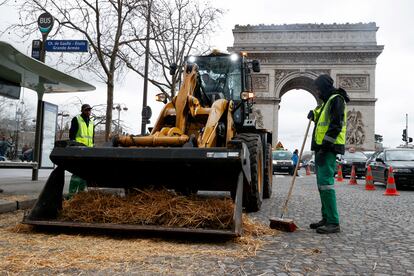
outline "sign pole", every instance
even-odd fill
[[[408,147],[408,145],[410,138],[409,140],[408,129],[408,112],[406,115],[406,138],[407,136],[406,141],[406,147]]]
[[[37,107],[36,124],[35,139],[35,143],[33,151],[33,161],[37,162],[38,166],[32,170],[32,181],[38,180],[38,170],[40,166],[40,153],[41,149],[42,137],[41,138],[43,128],[42,124],[43,108],[43,101],[44,87],[39,87],[37,90],[38,100]],[[53,16],[49,13],[45,12],[38,17],[38,26],[40,31],[42,35],[42,40],[43,42],[41,46],[40,55],[40,61],[43,62],[45,61],[45,44],[48,34],[52,28],[54,23]]]

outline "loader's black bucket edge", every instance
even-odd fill
[[[55,228],[68,228],[90,230],[105,230],[118,232],[121,231],[131,233],[148,233],[161,234],[165,233],[186,235],[213,236],[221,236],[224,238],[230,238],[240,236],[231,230],[200,229],[196,228],[180,228],[145,225],[114,224],[110,223],[85,223],[75,222],[57,221],[49,220],[45,221],[41,220],[31,220],[25,217],[22,223],[37,226],[57,229]]]

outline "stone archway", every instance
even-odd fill
[[[262,71],[252,77],[257,97],[257,113],[262,120],[262,125],[266,128],[273,131],[273,144],[277,142],[278,132],[278,120],[279,104],[284,93],[293,89],[303,89],[315,96],[315,92],[311,82],[321,74],[329,74],[335,81],[335,86],[344,88],[352,99],[348,105],[347,140],[347,147],[354,147],[365,150],[372,150],[376,147],[374,142],[375,126],[375,73],[376,59],[382,52],[383,46],[377,45],[376,38],[377,27],[375,23],[359,24],[306,24],[243,26],[236,25],[233,30],[234,40],[233,46],[229,47],[229,51],[246,51],[249,58],[260,60]]]

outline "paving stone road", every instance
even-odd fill
[[[143,262],[121,262],[116,267],[106,270],[84,270],[75,267],[57,270],[45,268],[34,270],[24,275],[58,274],[95,275],[199,275],[275,275],[279,276],[292,275],[414,275],[414,189],[403,190],[398,197],[383,196],[385,186],[378,184],[375,191],[364,191],[363,180],[358,179],[359,186],[348,186],[348,179],[341,183],[336,183],[338,203],[341,220],[341,233],[329,235],[320,235],[308,228],[309,223],[320,219],[320,203],[315,181],[315,175],[298,177],[287,217],[292,217],[301,228],[293,233],[283,233],[265,238],[265,243],[259,250],[256,256],[242,259],[220,255],[203,256],[175,253],[158,257],[149,257]],[[279,209],[287,193],[291,177],[277,174],[274,178],[273,197],[264,202],[262,210],[250,215],[267,224],[269,217],[279,215]],[[226,250],[227,246],[234,249],[232,243],[219,248]],[[201,244],[200,251],[207,247]]]
[[[320,235],[308,228],[309,223],[320,220],[320,204],[315,183],[315,175],[300,177],[297,181],[292,200],[289,206],[289,217],[293,218],[300,225],[301,229],[293,233],[284,233],[276,237],[272,237],[259,253],[257,257],[242,262],[246,274],[251,275],[362,275],[414,275],[414,189],[407,189],[401,192],[399,197],[383,196],[385,185],[376,185],[377,191],[364,191],[364,179],[358,179],[359,186],[348,185],[349,178],[336,183],[337,198],[341,221],[341,233],[328,235]],[[290,183],[291,177],[275,176],[274,193],[272,200],[265,202],[262,211],[254,215],[265,221],[269,214],[276,215]]]

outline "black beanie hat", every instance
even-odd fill
[[[335,89],[333,85],[334,81],[333,80],[329,75],[325,74],[321,75],[314,81],[315,86],[319,89],[321,93],[320,98],[324,101],[325,101],[330,97],[332,93]]]

